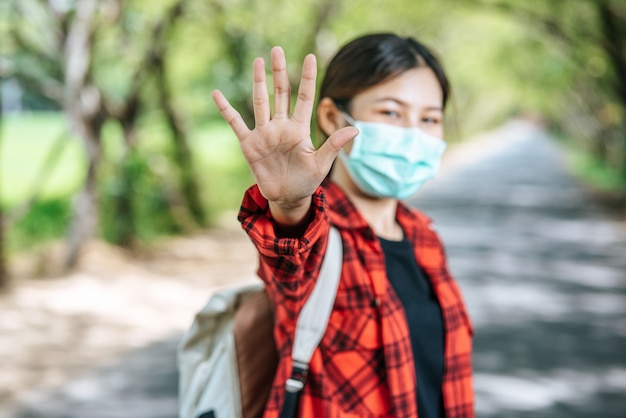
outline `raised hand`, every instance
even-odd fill
[[[359,132],[355,128],[345,127],[332,134],[317,151],[311,141],[310,125],[314,102],[316,77],[316,62],[314,54],[308,55],[304,60],[297,100],[292,114],[290,117],[290,86],[288,78],[284,53],[281,47],[274,47],[271,52],[274,89],[274,116],[271,116],[264,61],[260,58],[255,59],[253,65],[253,102],[255,121],[255,128],[251,130],[247,127],[241,116],[230,104],[220,91],[214,91],[212,96],[221,114],[231,127],[238,139],[244,156],[254,176],[260,191],[270,203],[270,210],[277,221],[287,224],[295,224],[302,220],[308,211],[312,195],[328,173],[339,150]]]

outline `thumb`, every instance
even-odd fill
[[[347,143],[358,135],[359,131],[355,128],[351,126],[347,126],[338,130],[331,135],[318,150],[316,153],[318,167],[329,170],[336,157],[339,152]]]

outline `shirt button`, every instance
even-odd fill
[[[372,300],[371,305],[373,307],[379,307],[381,303],[380,298],[377,297]]]

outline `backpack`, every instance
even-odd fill
[[[262,416],[267,402],[278,362],[278,356],[273,337],[273,314],[270,302],[262,283],[221,290],[212,295],[206,305],[197,313],[189,330],[184,334],[177,351],[177,359],[179,374],[179,418],[256,418]],[[292,351],[293,365],[292,375],[286,383],[286,395],[281,417],[293,417],[296,413],[299,395],[303,389],[309,362],[325,331],[334,301],[341,273],[342,257],[341,237],[335,228],[331,228],[328,245],[322,265],[318,279],[298,318]]]

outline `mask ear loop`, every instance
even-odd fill
[[[349,114],[345,112],[341,112],[345,120],[352,126],[353,126],[357,123],[356,122]]]
[[[347,112],[343,111],[341,113],[344,118],[348,123],[350,125],[354,127],[357,123]],[[345,151],[343,147],[339,152],[338,156],[343,160],[345,165],[348,166],[348,164],[346,160],[350,157],[349,156]]]

